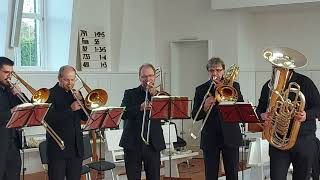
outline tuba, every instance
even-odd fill
[[[233,83],[237,77],[239,72],[239,68],[237,65],[233,64],[227,71],[224,76],[223,83],[222,85],[217,87],[215,90],[215,97],[217,102],[220,103],[234,103],[236,102],[238,98],[238,94],[237,90],[233,87]],[[212,87],[216,85],[215,81],[214,81],[216,77],[213,77],[213,78],[209,87],[203,98],[203,100],[194,118],[192,126],[190,130],[190,134],[193,139],[197,139],[199,136],[201,132],[204,127],[213,107],[213,105],[211,106],[210,107],[204,119],[201,127],[197,134],[195,133],[194,132],[196,120],[197,120],[201,110],[202,110],[204,104],[207,97],[211,96],[211,95],[210,91]]]
[[[263,55],[265,59],[273,65],[272,77],[268,85],[270,90],[269,93],[269,101],[268,105],[267,112],[270,112],[270,122],[264,127],[263,134],[270,144],[275,147],[281,150],[287,150],[293,147],[296,141],[298,133],[300,128],[301,122],[294,120],[296,112],[303,111],[305,104],[305,98],[303,94],[300,90],[300,86],[294,82],[288,83],[293,73],[292,69],[301,68],[307,64],[307,60],[305,56],[299,52],[289,48],[282,47],[278,48],[269,48],[264,51]]]

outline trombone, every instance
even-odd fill
[[[82,88],[84,88],[87,92],[88,93],[86,97],[84,99],[84,106],[81,101],[77,96],[76,92],[78,91],[72,88],[74,87],[69,87],[75,100],[78,102],[81,108],[87,116],[88,120],[84,127],[86,127],[88,126],[90,121],[89,122],[90,116],[87,110],[87,109],[92,110],[99,107],[103,106],[107,103],[108,97],[108,95],[106,91],[102,89],[96,89],[92,90],[80,77],[76,72],[76,78],[81,82],[82,86],[79,90]],[[97,160],[96,140],[96,135],[93,130],[92,132],[93,140],[93,147],[92,151],[93,151],[94,160]],[[98,135],[99,135],[102,140],[104,140],[100,132]]]
[[[213,77],[211,81],[211,83],[207,91],[204,96],[200,106],[194,118],[191,129],[190,130],[190,135],[193,139],[197,139],[199,136],[201,132],[204,127],[213,107],[213,104],[210,106],[204,119],[200,129],[196,135],[194,132],[195,124],[202,109],[206,100],[210,95],[211,97],[210,89],[211,91],[212,87],[216,85],[216,83],[217,82],[213,81],[217,79],[217,77]]]
[[[32,94],[32,98],[31,98],[33,102],[41,103],[45,103],[48,100],[50,92],[49,91],[47,88],[42,88],[38,90],[36,90],[32,87],[25,81],[13,71],[11,74],[14,77],[22,84],[25,86],[28,91]],[[43,126],[50,135],[58,145],[62,151],[63,149],[64,151],[65,147],[64,142],[56,132],[43,120],[41,122]],[[11,80],[7,79],[11,87],[16,89],[18,93],[17,95],[20,100],[24,103],[29,103],[29,101],[17,87],[15,83],[11,82]]]
[[[223,82],[220,86],[216,87],[215,92],[214,90],[216,102],[220,103],[223,102],[230,102],[234,103],[236,102],[238,98],[238,94],[237,90],[233,87],[233,83],[237,76],[239,72],[239,68],[237,65],[233,64],[226,72],[224,76]],[[190,134],[192,138],[197,139],[204,126],[206,123],[209,116],[214,105],[214,104],[211,105],[204,119],[201,127],[198,133],[197,134],[193,133],[194,129],[194,125],[196,121],[198,118],[199,114],[202,109],[206,99],[209,96],[211,96],[210,91],[213,85],[216,85],[215,81],[217,77],[213,77],[210,86],[207,91],[199,108],[194,118],[192,126],[190,130]]]
[[[76,78],[81,82],[82,86],[79,90],[83,87],[87,92],[88,93],[87,95],[84,99],[84,106],[82,103],[80,99],[78,98],[76,92],[78,91],[70,87],[70,89],[74,98],[79,104],[81,108],[89,119],[90,117],[90,116],[87,110],[92,110],[100,107],[106,104],[108,99],[108,95],[106,91],[102,89],[96,89],[92,90],[80,77],[76,72]],[[86,122],[88,123],[84,126],[87,126],[89,121]]]
[[[168,92],[164,91],[164,86],[163,75],[161,67],[158,67],[155,72],[155,80],[159,79],[159,85],[153,85],[151,82],[147,82],[147,85],[145,93],[145,99],[144,101],[146,105],[148,101],[149,103],[148,96],[148,92],[152,89],[154,89],[156,93],[154,94],[150,94],[153,96],[170,96],[170,94]],[[144,105],[143,114],[142,127],[140,135],[144,143],[148,145],[149,143],[150,131],[150,127],[151,123],[150,118],[148,122],[147,135],[146,140],[144,137],[144,129],[146,118],[147,111],[147,107],[145,106]],[[159,90],[156,89],[159,88]]]

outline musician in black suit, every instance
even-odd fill
[[[155,94],[155,90],[152,86],[155,80],[155,68],[150,64],[143,64],[139,69],[139,78],[141,85],[135,88],[126,90],[122,102],[121,106],[127,107],[122,117],[124,124],[123,133],[120,142],[120,146],[124,148],[124,154],[125,166],[128,180],[134,180],[141,179],[142,161],[146,175],[147,180],[160,180],[160,151],[166,148],[160,121],[151,121],[150,129],[149,144],[146,144],[142,139],[141,135],[144,107],[147,110],[143,136],[146,141],[147,139],[147,126],[149,121],[148,116],[149,118],[150,103],[145,101],[145,95],[147,90],[148,101]]]
[[[305,98],[305,106],[303,110],[299,112],[298,107],[295,114],[291,114],[295,121],[299,121],[301,124],[294,146],[290,149],[286,150],[281,150],[269,144],[270,168],[270,175],[272,180],[286,180],[289,166],[291,162],[293,166],[293,180],[309,180],[311,175],[311,171],[314,161],[316,161],[317,145],[317,141],[315,133],[316,129],[316,120],[320,115],[320,94],[314,82],[308,77],[296,72],[291,68],[287,77],[288,77],[286,86],[284,90],[288,88],[289,83],[295,82],[300,86],[300,90]],[[260,119],[264,121],[264,126],[268,126],[271,120],[273,115],[267,111],[270,102],[269,101],[270,92],[269,79],[263,86],[256,111]],[[291,92],[288,98],[291,102],[294,102],[295,93]],[[285,112],[281,111],[276,111],[282,119],[282,115],[289,114],[287,108]],[[277,84],[270,84],[271,86],[277,87]],[[291,132],[290,126],[287,132]],[[281,101],[279,101],[278,106]]]
[[[222,152],[223,161],[227,180],[238,180],[239,147],[242,142],[242,137],[239,124],[225,123],[220,112],[219,112],[215,96],[215,90],[223,81],[223,77],[225,70],[225,65],[222,59],[213,56],[208,62],[206,67],[209,76],[209,80],[196,88],[192,113],[194,119],[200,107],[204,97],[211,84],[212,80],[215,81],[215,85],[211,88],[210,92],[212,96],[207,97],[203,106],[199,113],[197,120],[201,120],[204,119],[211,105],[213,105],[213,107],[201,133],[201,138],[200,147],[203,151],[205,167],[205,172],[206,180],[213,180],[218,179],[220,152]],[[244,101],[240,91],[240,84],[234,81],[233,86],[238,91],[238,101]]]
[[[67,180],[79,180],[81,170],[83,153],[84,149],[80,121],[88,119],[78,102],[74,97],[72,92],[76,79],[76,70],[72,67],[67,65],[60,68],[58,78],[59,82],[55,86],[50,89],[50,95],[47,103],[52,103],[51,107],[46,117],[48,123],[60,138],[64,141],[65,149],[61,149],[51,135],[47,133],[47,140],[48,144],[47,151],[49,163],[48,164],[48,172],[49,180],[62,180],[66,177]],[[75,93],[81,102],[82,97],[80,93]]]
[[[0,155],[0,180],[19,180],[20,178],[21,161],[19,149],[21,148],[21,141],[19,133],[16,129],[12,129],[6,128],[6,124],[7,124],[11,116],[11,108],[21,103],[21,102],[17,96],[17,88],[12,88],[7,80],[10,80],[13,69],[14,62],[9,59],[5,57],[0,57],[0,148],[1,146]]]

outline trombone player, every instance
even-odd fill
[[[160,180],[160,151],[166,148],[160,121],[150,121],[150,139],[147,134],[148,124],[150,120],[148,119],[151,106],[149,102],[151,100],[151,96],[155,95],[157,91],[154,89],[153,85],[155,81],[155,74],[156,70],[152,64],[142,64],[139,69],[139,74],[140,86],[130,89],[125,90],[121,106],[127,108],[122,117],[124,121],[123,133],[120,142],[120,146],[124,148],[124,154],[125,166],[128,180],[134,180],[141,179],[142,161],[144,164],[144,169],[146,173],[146,179],[155,180]],[[143,127],[143,119],[147,120],[146,121]],[[142,139],[147,139],[148,143],[147,143]]]
[[[87,120],[87,116],[81,106],[82,95],[78,91],[75,96],[73,88],[76,81],[76,71],[72,66],[66,65],[60,68],[58,76],[58,83],[50,89],[50,93],[48,103],[52,104],[50,109],[46,117],[47,122],[63,141],[66,149],[61,149],[51,136],[47,132],[47,151],[49,163],[48,164],[48,172],[49,180],[64,180],[66,176],[66,180],[79,180],[81,171],[82,159],[84,152],[83,140],[80,123],[81,120]],[[76,96],[79,100],[75,99]]]
[[[11,74],[13,71],[14,62],[6,57],[0,57],[0,118],[0,145],[1,149],[0,154],[0,180],[19,180],[20,178],[21,161],[19,148],[20,150],[21,146],[21,139],[20,135],[16,129],[10,129],[6,128],[6,125],[9,120],[11,116],[11,108],[17,105],[22,103],[20,99],[19,99],[17,95],[19,90],[18,87],[13,88],[8,81],[11,79]]]
[[[225,70],[225,63],[220,57],[214,57],[209,59],[206,68],[208,72],[209,80],[196,88],[195,92],[194,103],[192,111],[192,119],[199,120],[205,119],[205,116],[209,113],[206,121],[201,132],[201,136],[200,147],[203,151],[205,167],[205,176],[206,180],[217,180],[218,176],[220,156],[220,152],[222,152],[223,161],[227,180],[238,180],[239,147],[242,141],[242,137],[239,125],[237,124],[225,124],[221,115],[216,105],[217,105],[215,94],[215,89],[223,85]],[[233,87],[238,95],[236,101],[244,101],[240,91],[240,86],[238,82],[233,82]],[[208,91],[211,95],[207,96]]]

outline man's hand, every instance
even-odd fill
[[[147,102],[143,102],[140,106],[140,111],[144,111],[144,108],[146,108],[146,110],[150,110],[151,108],[151,104],[148,100]]]
[[[269,112],[264,112],[266,113],[261,113],[261,119],[264,121],[263,126],[264,127],[268,126],[269,122],[270,124],[271,118],[271,113]]]
[[[13,87],[14,86],[10,87],[10,89],[12,94],[16,96],[17,95],[21,93],[21,88],[18,86],[16,85]]]
[[[78,100],[82,100],[83,98],[80,92],[81,91],[76,90],[73,90],[74,95],[76,96]]]
[[[296,112],[295,119],[296,121],[303,122],[306,120],[306,112],[304,111],[300,112]]]
[[[77,102],[79,101],[75,101],[71,104],[70,108],[71,106],[72,111],[76,111],[81,109],[81,105]]]
[[[204,111],[207,112],[208,112],[208,111],[210,107],[210,106],[214,106],[216,101],[215,97],[211,96],[209,97],[205,100],[205,102],[203,108]]]

